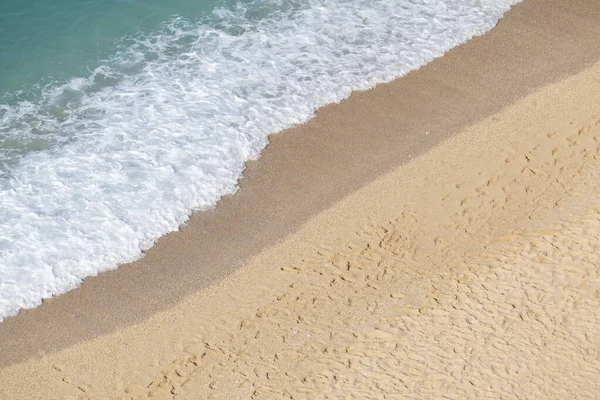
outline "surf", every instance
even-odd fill
[[[365,90],[397,78],[424,65],[458,45],[491,29],[517,0],[402,1],[358,0],[310,1],[306,2],[262,1],[218,7],[206,17],[195,19],[178,16],[166,20],[159,29],[120,38],[113,53],[86,75],[42,85],[32,95],[10,94],[0,108],[0,318],[16,314],[20,309],[38,306],[42,299],[71,290],[85,278],[137,259],[160,237],[179,228],[193,212],[213,208],[223,195],[235,193],[247,161],[258,158],[270,135],[311,118],[319,107],[345,99],[355,90]]]

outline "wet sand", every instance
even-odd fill
[[[529,348],[539,352],[523,360],[525,375],[555,381],[535,386],[558,395],[566,382],[583,382],[596,367],[581,351],[594,346],[594,337],[565,341],[564,326],[591,329],[596,317],[592,306],[583,322],[576,318],[567,325],[569,298],[579,298],[577,305],[594,299],[594,240],[598,240],[593,211],[595,156],[598,68],[574,75],[600,59],[600,33],[596,29],[600,8],[591,1],[525,2],[510,12],[493,31],[456,49],[426,67],[392,83],[354,95],[342,104],[326,107],[308,124],[277,134],[259,161],[250,165],[238,193],[222,201],[214,211],[198,214],[179,232],[165,237],[139,262],[86,280],[83,287],[0,324],[0,364],[6,366],[34,358],[0,372],[1,398],[66,398],[115,398],[165,392],[163,398],[197,394],[196,389],[219,398],[257,398],[281,398],[286,392],[310,399],[336,385],[316,373],[322,369],[341,376],[336,368],[326,368],[314,357],[332,358],[331,365],[346,366],[338,394],[361,389],[366,397],[384,393],[406,396],[393,376],[386,380],[392,390],[374,389],[363,373],[386,375],[385,360],[391,348],[405,350],[391,358],[399,370],[414,368],[413,375],[423,381],[441,362],[436,352],[410,367],[408,346],[440,329],[439,320],[450,320],[443,332],[470,345],[457,358],[462,377],[472,379],[479,366],[467,352],[476,344],[488,352],[486,337],[516,340],[506,344],[497,365],[522,365],[503,361],[502,354],[521,354]],[[525,293],[529,275],[552,302],[542,302],[535,293],[518,299],[525,312],[543,314],[534,304],[547,304],[563,313],[546,321],[550,332],[563,332],[555,342],[566,355],[578,354],[581,358],[547,356],[574,373],[555,377],[543,368],[541,344],[527,346],[522,334],[534,332],[529,324],[511,332],[493,323],[512,317],[524,319],[492,298],[512,281],[514,293]],[[472,314],[486,306],[495,312],[478,319],[488,331],[480,332],[451,321],[456,309],[464,307]],[[519,258],[541,245],[532,255],[548,257],[559,278]],[[587,276],[591,289],[580,290],[560,268],[568,258],[574,281]],[[474,285],[499,286],[482,298]],[[423,347],[440,353],[451,349],[426,342]],[[464,381],[445,370],[437,372],[456,384]],[[475,293],[473,303],[457,294],[460,290]],[[446,302],[430,301],[437,287]],[[179,386],[191,374],[196,376],[185,390]],[[516,390],[522,388],[513,381],[499,378]],[[352,372],[352,365],[373,364]],[[418,337],[403,324],[417,327]],[[585,242],[572,233],[585,232]],[[584,129],[584,137],[568,141]],[[588,369],[573,371],[578,362]],[[477,378],[487,383],[487,371]],[[502,236],[513,235],[506,246]],[[561,292],[552,291],[558,281]]]

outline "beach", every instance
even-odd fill
[[[248,164],[238,192],[222,199],[214,210],[197,213],[179,231],[163,237],[141,260],[85,280],[81,287],[0,323],[0,399],[18,399],[259,398],[596,398],[600,391],[596,380],[600,367],[598,359],[600,202],[599,170],[600,158],[600,33],[596,28],[600,10],[594,1],[572,1],[526,1],[514,7],[492,31],[463,45],[409,75],[320,109],[315,119],[275,135],[259,159]]]

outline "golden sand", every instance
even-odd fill
[[[352,398],[371,399],[440,398],[556,399],[600,398],[600,158],[600,64],[533,93],[366,186],[309,220],[299,231],[259,255],[229,277],[144,322],[37,359],[7,367],[0,372],[0,399],[290,399]]]
[[[188,296],[205,290],[261,253],[297,232],[312,218],[366,185],[434,148],[444,141],[540,88],[580,72],[600,60],[600,9],[597,0],[526,0],[513,8],[490,32],[453,49],[445,55],[397,80],[364,92],[357,92],[342,103],[323,107],[311,121],[270,137],[271,141],[257,162],[249,162],[236,195],[223,197],[214,210],[195,213],[181,229],[163,237],[140,260],[83,280],[82,287],[44,301],[41,306],[0,322],[0,369],[31,359],[35,359],[143,322],[156,313],[170,309]],[[381,214],[387,203],[387,197],[370,198],[382,220],[396,218],[395,210],[385,217]],[[334,224],[359,223],[362,207]],[[419,182],[397,179],[390,186],[404,185],[404,193],[412,192]],[[296,262],[290,252],[278,259],[279,263]],[[329,229],[326,242],[334,243],[333,231]],[[427,171],[429,165],[423,165],[415,176]],[[487,151],[484,140],[478,149],[479,153]],[[583,97],[573,99],[574,104],[587,100]]]

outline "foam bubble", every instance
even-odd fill
[[[223,195],[235,192],[246,161],[257,158],[268,141],[268,135],[311,118],[318,107],[345,99],[354,90],[364,90],[399,77],[433,60],[451,48],[491,29],[516,0],[333,0],[325,1],[311,0],[307,3],[258,2],[215,11],[211,17],[198,22],[177,18],[167,22],[161,30],[148,35],[125,39],[114,56],[86,77],[45,88],[37,99],[24,99],[12,105],[0,106],[0,206],[0,318],[16,314],[20,308],[36,307],[45,298],[73,289],[86,277],[136,259],[161,236],[176,229],[186,221],[192,211],[212,208]]]

